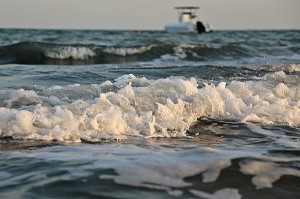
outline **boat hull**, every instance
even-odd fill
[[[203,28],[199,29],[199,25],[198,27],[197,24],[192,24],[181,23],[177,24],[170,24],[165,26],[164,29],[166,32],[173,33],[187,33],[192,32],[197,33],[212,32],[212,29],[210,25],[205,23],[203,24]]]
[[[181,23],[183,24],[174,24],[166,25],[165,27],[165,31],[168,32],[196,32],[196,30],[193,24],[185,24]]]

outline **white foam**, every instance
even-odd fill
[[[205,163],[200,164],[200,160],[198,161],[194,161],[188,158],[180,157],[179,159],[184,160],[180,165],[175,163],[179,160],[173,157],[168,158],[166,157],[160,160],[154,157],[153,160],[150,156],[146,162],[144,159],[134,161],[134,164],[132,161],[126,162],[120,167],[115,168],[115,170],[118,174],[118,176],[112,175],[101,175],[100,178],[103,179],[113,179],[116,183],[126,185],[147,187],[149,188],[164,189],[168,190],[170,187],[175,188],[186,187],[192,185],[183,180],[184,178],[205,172],[204,175],[203,173],[204,178],[203,182],[214,182],[217,178],[221,170],[231,165],[231,160],[218,160],[214,159],[210,162],[209,160]]]
[[[107,53],[114,54],[122,56],[137,54],[143,53],[148,51],[152,49],[152,48],[157,45],[151,45],[147,46],[135,47],[129,48],[125,48],[109,47],[105,48],[103,51]]]
[[[177,46],[172,49],[174,50],[176,57],[177,57],[181,59],[183,59],[187,57],[185,50],[184,52],[184,47],[186,46]]]
[[[173,47],[174,54],[169,54],[161,55],[159,59],[156,59],[153,61],[157,62],[174,61],[178,61],[180,59],[185,59],[187,56],[186,52],[188,52],[190,48],[195,48],[195,46],[189,45],[180,45]],[[195,57],[200,57],[197,54],[197,53],[189,51]]]
[[[96,55],[90,48],[84,47],[65,47],[55,50],[54,50],[51,52],[47,52],[46,55],[48,57],[56,59],[67,59],[71,58],[77,60],[83,60],[87,59]]]
[[[286,135],[282,132],[267,130],[262,128],[258,125],[253,123],[247,123],[247,127],[252,131],[260,134],[270,138],[276,139],[276,143],[279,145],[282,145],[287,147],[298,148],[300,147],[300,143],[298,141],[297,137],[289,136]]]
[[[207,193],[202,191],[196,190],[191,189],[190,191],[193,195],[206,199],[241,199],[242,197],[239,193],[237,189],[227,188],[216,191],[212,194]]]
[[[50,97],[40,96],[35,92],[31,90],[17,89],[19,90],[1,90],[0,93],[0,106],[10,108],[12,109],[20,107],[28,106],[32,106],[40,104],[47,105],[60,105],[64,103],[57,97],[52,95],[48,95]]]
[[[279,180],[281,176],[286,175],[291,175],[300,177],[300,171],[295,169],[280,167],[281,166],[276,163],[272,162],[252,161],[247,160],[240,162],[239,161],[240,168],[241,166],[241,171],[243,174],[250,175],[255,175],[252,179],[252,183],[256,186],[257,189],[266,188],[271,188],[273,183],[278,180]]]
[[[199,118],[205,117],[213,119],[226,120],[233,120],[247,123],[252,122],[268,125],[284,125],[296,127],[300,125],[300,86],[295,83],[277,83],[267,77],[257,82],[251,81],[247,82],[233,81],[227,85],[224,81],[216,85],[207,85],[199,89],[197,82],[194,78],[189,79],[170,77],[165,79],[151,80],[144,78],[138,78],[133,75],[127,75],[117,78],[114,83],[107,81],[99,85],[87,86],[78,85],[48,89],[39,94],[33,91],[19,90],[0,91],[1,115],[6,115],[0,119],[0,137],[6,136],[19,137],[25,139],[57,140],[66,141],[79,141],[83,139],[91,141],[98,141],[102,139],[125,139],[129,136],[148,137],[179,137],[186,136],[186,132],[193,123]],[[290,80],[292,77],[281,72],[270,76],[279,76],[281,80]],[[81,97],[85,95],[99,97],[85,99]]]
[[[1,102],[0,103],[2,106],[11,107],[9,108],[17,107],[23,105],[35,105],[39,103],[41,103],[40,97],[33,91],[30,91],[22,89],[17,89],[19,90],[4,90],[0,91],[0,99],[2,98]]]
[[[183,192],[180,190],[170,190],[166,192],[168,193],[168,194],[172,196],[177,196],[175,197],[181,196]]]
[[[262,78],[269,82],[273,84],[279,84],[281,83],[294,85],[298,87],[300,86],[300,77],[295,75],[287,75],[282,71],[278,71],[280,72],[271,73],[267,74]]]

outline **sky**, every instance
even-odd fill
[[[175,6],[199,6],[200,10],[197,13],[200,20],[209,23],[216,29],[300,29],[300,0],[0,0],[0,28],[30,28],[63,29],[141,29],[161,30],[168,23],[176,23],[178,19],[177,13],[174,9]]]

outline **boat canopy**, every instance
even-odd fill
[[[197,6],[181,6],[179,7],[175,7],[175,8],[178,12],[179,15],[182,15],[187,14],[191,16],[193,18],[197,16],[195,15],[197,11],[200,8]]]
[[[184,9],[191,10],[196,10],[201,8],[197,6],[182,6],[180,7],[175,7],[175,9],[182,10],[186,10]]]

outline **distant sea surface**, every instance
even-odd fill
[[[0,29],[0,198],[129,198],[203,198],[207,199],[272,198],[300,198],[300,30],[273,31],[217,31],[207,34],[172,34],[159,31],[142,31],[138,33],[130,31]]]

